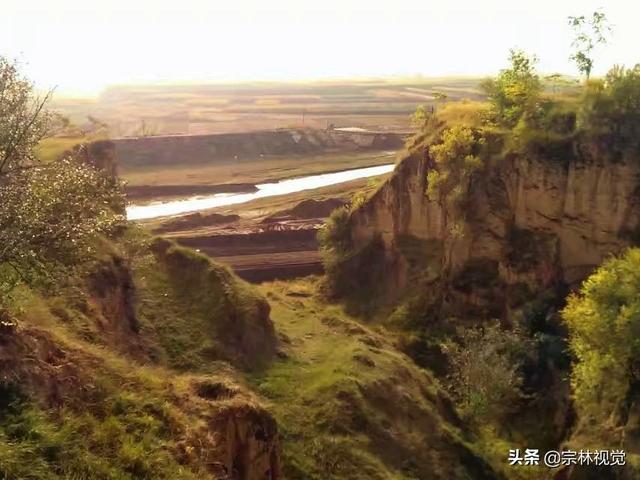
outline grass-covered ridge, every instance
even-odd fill
[[[138,314],[143,327],[154,332],[169,363],[176,368],[197,368],[213,360],[228,360],[241,367],[258,367],[268,361],[275,351],[275,334],[269,315],[270,305],[250,286],[238,278],[229,270],[197,252],[180,247],[165,240],[156,239],[150,247],[154,261],[150,262],[142,259],[135,275],[139,288]]]

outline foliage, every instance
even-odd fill
[[[630,148],[637,149],[640,130],[640,64],[628,69],[618,66],[613,67],[608,73],[603,81],[592,81],[586,89],[582,102],[582,106],[578,120],[580,128],[592,137],[605,139],[610,149],[621,150]]]
[[[430,106],[422,104],[417,107],[415,112],[411,115],[410,119],[413,126],[420,130],[425,128],[432,118],[434,114],[434,109]]]
[[[11,274],[3,276],[5,290],[9,289],[19,280],[31,283],[39,276],[52,274],[56,267],[76,263],[89,253],[90,243],[98,234],[110,231],[124,219],[112,212],[122,204],[118,185],[93,168],[75,161],[66,159],[47,165],[12,173],[5,181],[0,193],[0,265],[8,266]]]
[[[153,257],[150,250],[153,240],[153,238],[146,229],[131,221],[122,233],[118,242],[121,248],[123,256],[129,266],[146,267],[153,263]]]
[[[87,165],[71,159],[65,159],[40,165],[36,152],[36,146],[47,133],[52,117],[45,109],[48,95],[41,99],[35,95],[32,84],[21,76],[16,65],[0,57],[0,171],[0,287],[5,295],[20,281],[31,283],[40,278],[50,276],[59,267],[78,262],[87,251],[91,240],[101,233],[107,232],[123,219],[116,213],[123,210],[124,203],[118,182]]]
[[[19,71],[16,63],[0,56],[0,178],[36,163],[35,148],[48,132],[51,115],[44,109],[49,96],[48,94],[43,99],[35,95],[32,83],[22,76]]]
[[[349,226],[349,220],[350,216],[348,208],[341,207],[334,210],[318,233],[318,238],[320,245],[321,251],[326,254],[340,255],[348,251],[351,247],[351,234]]]
[[[349,299],[349,309],[360,314],[370,313],[378,307],[381,299],[386,275],[382,253],[385,248],[381,238],[377,236],[361,248],[355,249],[352,241],[350,221],[351,209],[362,205],[352,201],[352,205],[334,210],[318,233],[318,239],[321,256],[326,275],[326,281],[325,286],[329,295]]]
[[[181,370],[206,368],[212,360],[227,360],[241,367],[257,368],[269,360],[273,352],[274,334],[269,317],[269,304],[252,288],[226,268],[212,261],[208,257],[157,238],[151,245],[157,261],[151,261],[143,255],[138,255],[134,263],[135,279],[138,288],[138,317],[144,329],[154,333],[170,366]]]
[[[496,79],[489,79],[483,82],[481,86],[487,96],[490,103],[490,111],[488,117],[490,122],[502,127],[512,128],[522,120],[528,122],[535,118],[538,114],[542,85],[539,77],[535,70],[537,58],[529,56],[522,51],[511,49],[509,59],[511,64],[509,68],[502,70]]]
[[[448,103],[439,108],[437,114],[438,119],[450,126],[458,124],[473,128],[478,128],[482,126],[482,121],[488,114],[487,109],[488,105],[484,102],[465,100]]]
[[[428,172],[426,194],[430,200],[439,202],[447,207],[459,207],[464,199],[470,181],[473,175],[483,167],[483,163],[478,154],[479,147],[484,144],[484,139],[470,128],[459,125],[456,125],[445,130],[442,136],[442,142],[430,147],[429,152],[435,163],[436,167]]]
[[[633,385],[640,381],[640,368],[637,361],[640,356],[640,249],[633,248],[624,255],[606,262],[582,284],[579,292],[570,296],[562,314],[569,330],[569,344],[575,359],[572,376],[572,383],[576,406],[582,415],[601,420],[609,417],[617,412]]]
[[[593,66],[593,51],[597,44],[607,44],[607,36],[611,31],[611,27],[604,13],[595,10],[590,18],[583,16],[572,16],[568,17],[568,21],[574,32],[574,39],[571,46],[576,49],[569,58],[576,64],[579,71],[589,80]]]
[[[179,465],[170,452],[171,442],[168,436],[169,428],[165,405],[152,399],[144,399],[136,395],[121,394],[107,400],[107,410],[103,416],[94,416],[89,412],[81,413],[67,409],[60,410],[53,419],[42,409],[23,400],[16,400],[3,410],[4,414],[0,420],[0,477],[7,479],[52,480],[63,479],[113,479],[122,480],[168,478],[193,479],[198,477],[197,473]]]
[[[452,340],[442,345],[451,366],[451,374],[449,378],[449,384],[458,402],[462,414],[470,420],[478,423],[499,421],[508,414],[522,394],[520,388],[523,381],[521,369],[526,343],[520,332],[503,330],[497,322],[482,327],[458,329],[457,341]]]
[[[358,209],[363,206],[366,202],[368,197],[366,192],[363,190],[359,190],[353,194],[350,200],[349,207],[349,211],[354,211]]]

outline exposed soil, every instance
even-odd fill
[[[318,251],[317,231],[322,224],[322,218],[299,221],[282,221],[266,224],[245,223],[241,228],[230,227],[217,229],[204,235],[186,236],[179,234],[174,237],[180,244],[197,249],[232,267],[239,276],[249,281],[255,282],[296,277],[319,273],[323,271]]]
[[[153,229],[153,231],[159,233],[172,232],[210,226],[229,224],[240,220],[240,216],[235,214],[227,215],[214,213],[208,214],[203,214],[198,212],[174,218],[171,218]]]
[[[247,203],[166,219],[153,219],[142,222],[149,228],[185,246],[197,249],[234,269],[237,274],[248,281],[257,282],[292,278],[322,273],[323,269],[318,249],[317,232],[333,209],[346,204],[355,191],[369,191],[377,187],[368,179],[359,179],[351,182],[298,193],[255,200]]]
[[[334,209],[344,206],[347,202],[345,200],[337,198],[331,198],[324,200],[307,199],[301,202],[291,209],[280,211],[263,219],[263,223],[271,223],[293,219],[304,219],[325,218],[329,216]]]

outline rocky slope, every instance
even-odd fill
[[[525,439],[527,443],[553,450],[567,440],[572,447],[584,448],[601,440],[598,436],[587,438],[578,429],[571,403],[571,391],[568,382],[571,360],[566,352],[566,329],[558,313],[568,291],[578,286],[604,259],[640,242],[640,163],[634,154],[615,159],[595,146],[575,143],[571,158],[564,161],[539,155],[511,154],[489,164],[470,181],[464,204],[464,232],[461,237],[451,234],[451,219],[460,214],[427,196],[427,173],[436,166],[424,144],[401,161],[392,176],[371,198],[347,217],[348,250],[333,267],[334,289],[359,307],[367,297],[371,308],[364,310],[365,318],[378,313],[390,327],[409,332],[403,349],[422,365],[446,376],[446,361],[438,343],[461,329],[496,317],[504,326],[522,328],[537,342],[524,369],[524,387],[533,400],[521,403],[517,415],[504,425],[504,436],[512,442]],[[586,469],[561,472],[557,478],[605,478],[594,476],[580,476]],[[616,426],[630,431],[638,427],[635,419]],[[631,441],[627,446],[635,453]]]

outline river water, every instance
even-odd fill
[[[384,165],[348,170],[344,171],[283,180],[275,183],[256,184],[257,191],[249,193],[241,193],[217,194],[205,196],[196,196],[184,199],[165,202],[159,202],[142,205],[131,205],[127,207],[127,216],[129,220],[141,220],[174,215],[243,203],[253,200],[272,196],[283,195],[334,185],[358,179],[372,177],[388,173],[394,170],[395,164]]]

